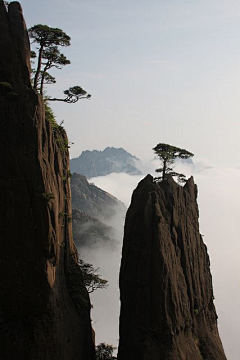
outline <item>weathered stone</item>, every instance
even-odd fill
[[[199,232],[197,198],[197,189],[191,177],[184,187],[179,186],[171,178],[156,185],[149,174],[145,179],[140,182],[132,197],[132,201],[126,217],[120,277],[121,310],[120,323],[119,360],[226,360],[217,327],[217,317],[215,309],[209,259],[206,247]]]
[[[14,43],[16,47],[16,50],[20,59],[21,64],[23,73],[28,85],[30,84],[29,76],[31,72],[30,57],[30,45],[27,28],[25,22],[22,11],[21,5],[17,2],[11,2],[8,6],[8,13],[10,26],[11,36]]]
[[[72,238],[71,222],[66,221],[71,214],[71,195],[69,181],[62,181],[69,170],[69,152],[60,145],[68,141],[65,131],[59,127],[53,134],[52,125],[45,120],[45,108],[41,97],[31,88],[28,69],[29,64],[28,43],[25,24],[23,19],[20,5],[14,2],[9,5],[9,14],[1,0],[0,5],[0,43],[1,47],[0,68],[0,185],[0,216],[1,220],[0,239],[0,293],[0,340],[1,358],[5,360],[55,360],[94,360],[94,349],[91,332],[90,303],[77,262],[77,253]],[[64,216],[60,217],[61,212]]]

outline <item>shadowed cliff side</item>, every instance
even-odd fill
[[[126,217],[125,230],[120,275],[121,310],[120,319],[120,337],[118,359],[123,360],[226,360],[217,327],[217,316],[215,310],[209,259],[206,247],[199,232],[197,198],[197,188],[191,177],[184,187],[177,185],[172,178],[158,184],[153,183],[153,177],[149,175],[140,182],[133,194],[132,201]]]
[[[60,127],[53,131],[50,123],[45,120],[45,111],[42,99],[31,87],[29,77],[29,42],[20,4],[16,2],[10,3],[7,11],[2,0],[0,3],[0,42],[1,46],[0,69],[0,162],[1,166],[0,181],[0,215],[1,219],[0,240],[1,249],[0,254],[0,346],[2,359],[35,360],[94,360],[94,346],[92,340],[89,297],[83,283],[82,275],[79,269],[76,249],[72,239],[71,218],[71,192],[67,175],[69,171],[69,156],[67,146],[63,146],[68,141],[65,131]]]

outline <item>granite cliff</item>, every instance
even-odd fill
[[[71,194],[68,176],[69,172],[69,158],[66,133],[62,127],[53,130],[51,124],[45,120],[45,110],[42,98],[31,87],[29,74],[30,70],[29,41],[21,7],[18,2],[11,2],[7,10],[3,1],[0,1],[0,43],[1,47],[0,68],[0,151],[1,172],[0,177],[0,215],[1,219],[0,240],[1,247],[0,258],[0,288],[1,292],[0,303],[0,340],[1,358],[5,360],[55,360],[94,360],[94,352],[90,316],[90,302],[78,264],[78,256],[72,237],[71,220]]]
[[[166,181],[156,184],[149,175],[140,182],[133,194],[131,204],[128,210],[126,218],[120,275],[120,291],[121,303],[120,326],[120,335],[118,359],[123,360],[226,360],[217,327],[217,316],[215,308],[209,258],[206,247],[199,232],[197,197],[197,188],[191,177],[183,187],[177,185],[171,177]]]

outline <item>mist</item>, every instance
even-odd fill
[[[118,280],[119,271],[120,267],[121,253],[123,234],[124,218],[121,213],[108,220],[108,224],[112,226],[112,242],[91,242],[91,246],[84,246],[79,249],[79,253],[84,262],[91,263],[95,268],[99,268],[99,274],[104,279],[108,280],[108,285],[107,289],[98,289],[90,295],[90,299],[93,306],[91,313],[92,321],[92,325],[95,332],[96,340],[96,344],[103,342],[113,345],[117,348],[118,344],[119,333],[118,329],[120,306]],[[118,225],[116,228],[116,223],[118,220]]]
[[[177,162],[175,170],[184,173],[187,177],[193,176],[198,188],[198,200],[200,216],[200,231],[207,246],[211,262],[211,268],[215,298],[215,304],[219,318],[218,323],[220,334],[226,354],[229,360],[239,360],[240,352],[238,344],[240,329],[239,317],[240,313],[239,307],[240,299],[240,264],[239,259],[240,247],[239,212],[240,194],[239,190],[240,176],[240,169],[216,166],[205,159],[197,159],[190,163]],[[124,218],[117,236],[117,246],[113,249],[106,247],[96,247],[90,250],[87,248],[83,249],[81,255],[84,260],[90,262],[96,267],[100,267],[102,276],[110,282],[107,290],[99,290],[90,296],[93,306],[92,316],[93,320],[93,326],[96,332],[96,343],[107,342],[117,347],[119,319],[119,297],[118,280],[121,256],[123,229]],[[105,176],[93,178],[89,180],[118,198],[128,207],[131,200],[131,196],[139,181],[149,172],[155,177],[155,170],[159,165],[159,161],[156,159],[142,164],[141,170],[145,175],[135,176],[122,173],[118,174],[114,173]]]

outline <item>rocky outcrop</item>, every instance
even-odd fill
[[[215,309],[209,258],[206,247],[199,232],[197,198],[197,188],[191,177],[184,187],[179,186],[170,178],[166,181],[156,184],[149,174],[145,179],[140,182],[132,197],[132,201],[126,217],[125,230],[120,275],[121,313],[120,318],[120,336],[118,360],[125,360],[226,360],[217,327],[217,317]]]
[[[29,40],[25,23],[22,12],[21,5],[17,2],[11,2],[8,7],[8,14],[3,1],[1,0],[0,3],[0,17],[1,21],[0,23],[1,45],[0,70],[0,78],[1,82],[5,81],[10,82],[14,89],[21,89],[25,85],[30,86],[30,57]]]
[[[126,213],[126,206],[115,197],[93,184],[88,182],[85,176],[74,173],[71,178],[72,203],[72,207],[85,212],[89,215],[103,221],[115,216],[117,212],[121,212],[122,215]]]
[[[0,215],[1,219],[0,238],[0,288],[1,292],[0,303],[0,340],[1,358],[5,360],[17,359],[22,360],[90,360],[94,359],[94,346],[92,340],[90,314],[90,301],[79,269],[77,252],[72,239],[71,219],[71,195],[68,177],[69,171],[69,158],[66,133],[62,127],[53,130],[50,123],[45,120],[45,111],[42,99],[31,87],[29,77],[29,43],[21,8],[18,2],[10,3],[7,11],[2,0],[0,3],[0,42],[1,46],[0,69],[0,160],[1,164],[0,185]]]
[[[127,209],[126,209],[125,205],[116,198],[93,184],[89,183],[85,176],[74,173],[71,178],[72,204],[73,210],[72,215],[74,240],[78,248],[84,247],[103,246],[114,247],[116,244],[116,238],[120,238],[119,229],[117,228],[121,227]]]
[[[123,149],[121,148],[108,147],[102,151],[95,150],[91,151],[87,150],[82,152],[82,154],[77,158],[71,159],[70,163],[71,171],[80,174],[84,175],[88,178],[99,176],[104,176],[114,172],[119,173],[124,172],[133,175],[141,175],[141,171],[137,167],[138,163],[140,166],[140,160]]]

